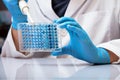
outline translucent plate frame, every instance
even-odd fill
[[[19,47],[19,51],[24,52],[48,52],[57,51],[61,51],[62,42],[60,41],[62,41],[60,35],[61,30],[58,26],[57,24],[47,23],[19,23],[18,26],[18,31]]]

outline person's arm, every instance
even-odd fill
[[[18,35],[18,31],[12,28],[11,30],[12,36],[16,49],[16,50],[20,52],[19,49],[19,44]],[[28,55],[28,53],[22,52],[20,53],[23,53],[21,54]]]
[[[11,31],[12,37],[17,51],[19,51],[18,37],[18,31],[17,33],[18,27],[16,26],[20,23],[27,22],[27,16],[22,14],[22,12],[21,12],[18,4],[18,0],[3,0],[3,1],[5,5],[8,9],[12,17],[12,23],[11,27],[12,25]],[[29,0],[25,0],[27,1]],[[23,52],[23,54],[24,54],[24,53]]]
[[[109,50],[107,50],[110,56],[110,61],[111,63],[116,62],[120,59],[119,58],[116,54]]]
[[[17,51],[18,49],[19,51],[19,47],[18,38],[18,31],[12,28],[11,29],[12,37]]]

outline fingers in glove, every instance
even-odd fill
[[[75,22],[76,22],[73,18],[67,17],[64,17],[57,19],[56,22],[57,23],[59,24],[70,21]]]
[[[68,25],[69,25],[81,28],[79,24],[75,22],[69,21],[67,22],[65,22],[58,25],[60,28],[65,28],[66,29]]]
[[[61,48],[63,49],[59,52],[55,52],[55,51],[51,53],[51,55],[56,56],[67,54],[69,54],[69,50],[70,52],[69,47],[70,46],[66,46]]]

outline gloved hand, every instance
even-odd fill
[[[90,63],[98,63],[96,64],[110,63],[110,58],[109,54],[105,49],[98,47],[95,46],[92,42],[87,34],[82,28],[74,19],[67,17],[63,17],[53,22],[59,24],[60,29],[61,28],[65,28],[68,32],[70,36],[70,41],[67,45],[62,48],[62,52],[52,52],[52,55],[56,56],[60,55],[67,54],[74,56],[74,57],[79,59],[82,60],[86,61]]]
[[[4,3],[8,9],[12,16],[12,27],[17,30],[17,24],[23,22],[27,22],[27,16],[22,14],[22,12],[20,10],[18,2],[19,4],[19,0],[3,0]],[[27,1],[29,0],[25,0]]]

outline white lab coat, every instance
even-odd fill
[[[109,50],[113,52],[118,56],[120,57],[120,12],[120,0],[71,0],[65,13],[65,16],[69,17],[73,17],[82,27],[88,34],[93,42],[96,46],[104,48]],[[32,17],[35,22],[52,22],[50,21],[56,19],[60,18],[56,15],[51,6],[51,0],[29,0],[29,2],[30,12]],[[33,55],[34,54],[30,54],[26,56],[15,50],[17,49],[15,48],[11,33],[11,29],[10,29],[6,40],[3,46],[2,51],[2,56],[11,57],[29,57]],[[64,37],[63,40],[62,39],[64,45],[68,43],[69,41],[69,37],[68,33],[64,32],[66,33],[62,36]],[[47,18],[45,17],[46,15],[47,17]]]

